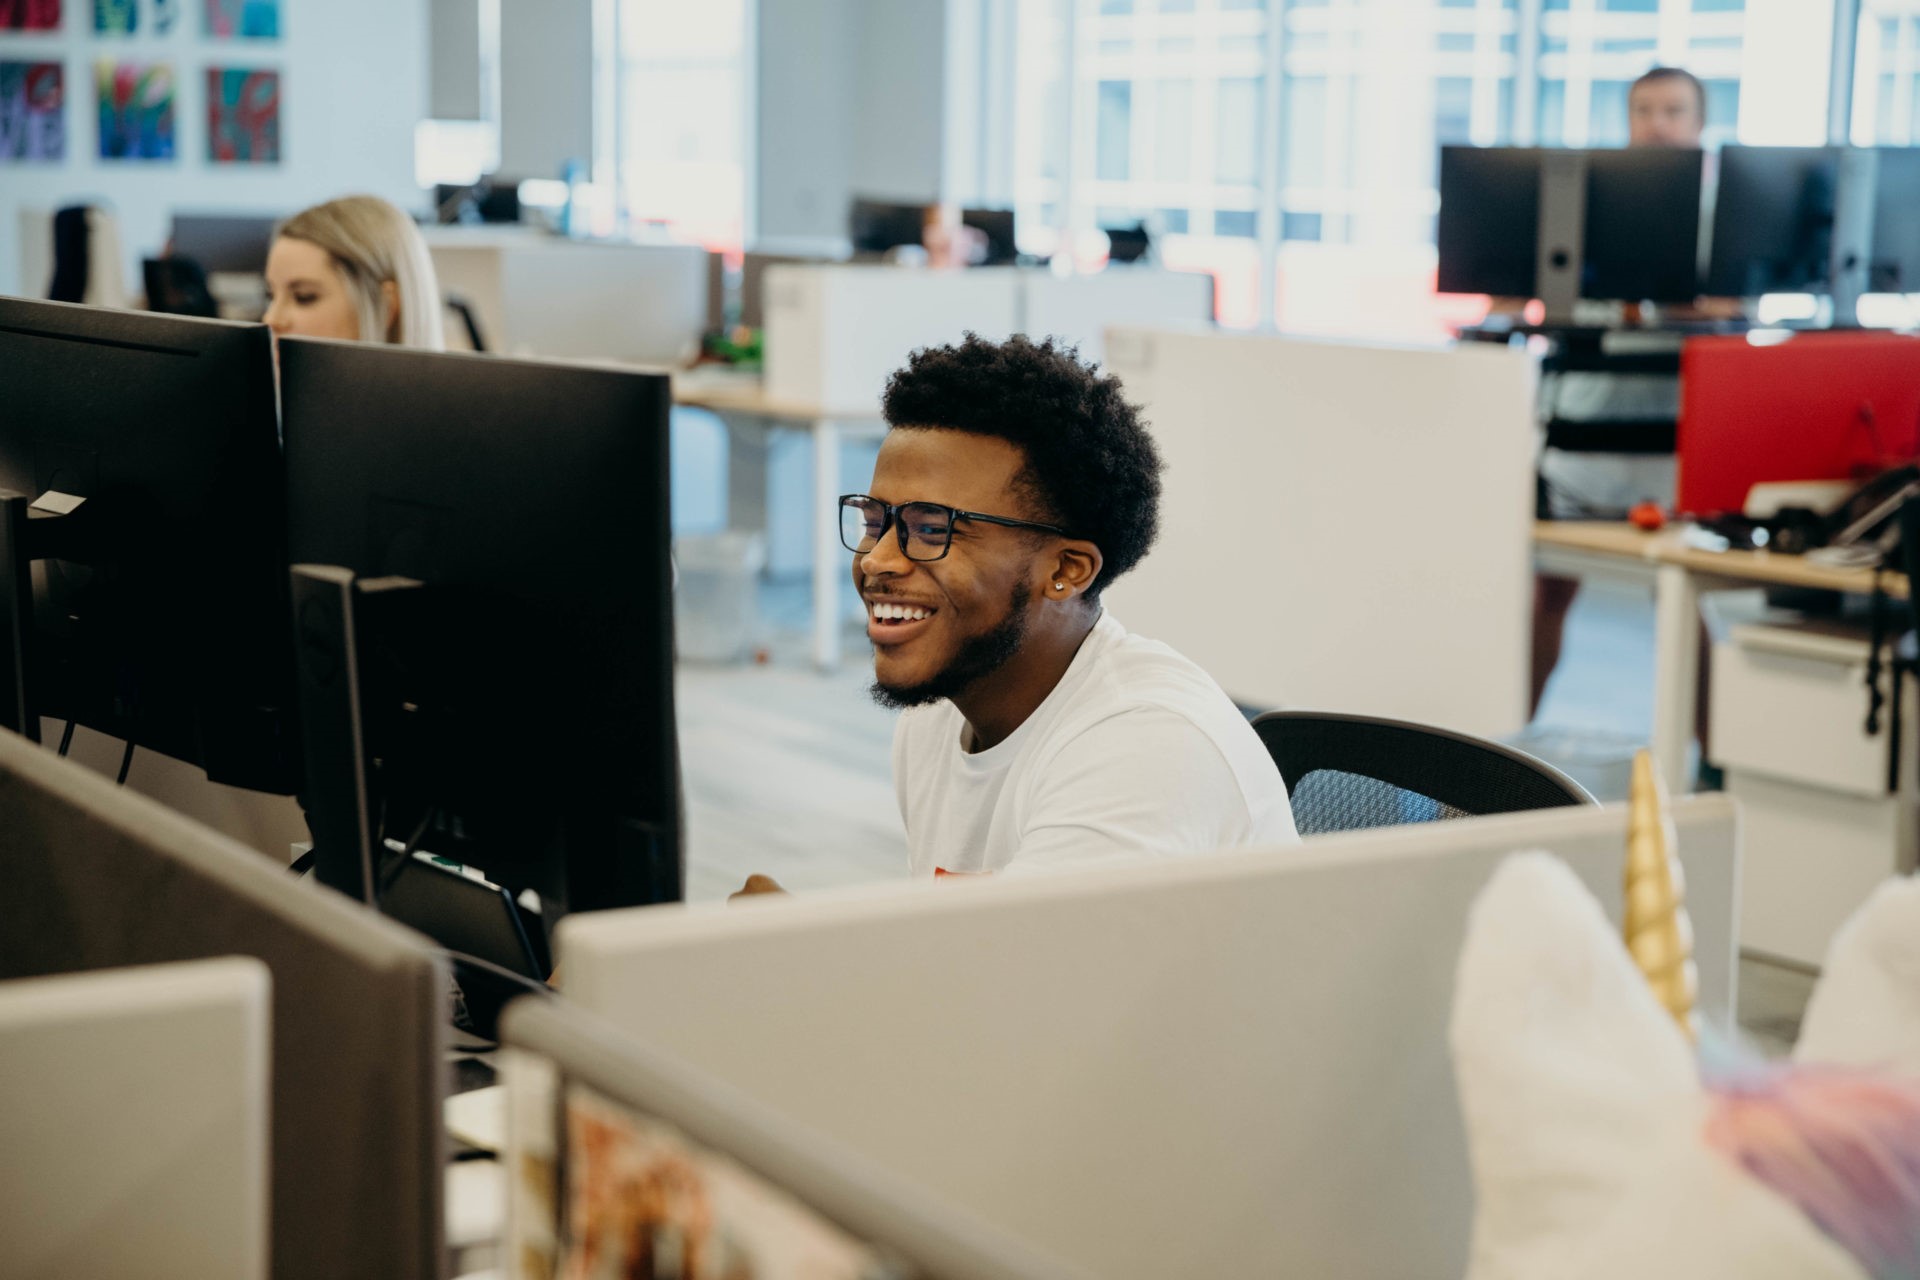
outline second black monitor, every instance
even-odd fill
[[[307,794],[321,880],[370,901],[415,850],[451,857],[515,892],[532,887],[550,908],[585,910],[681,898],[679,779],[674,711],[666,377],[618,370],[402,350],[395,347],[287,340],[279,348],[289,487],[289,553],[296,568],[295,621],[302,727],[310,751]]]
[[[1645,149],[1585,151],[1584,239],[1579,297],[1610,300],[1690,301],[1700,293],[1698,266],[1702,157],[1698,150]],[[1438,291],[1524,297],[1537,296],[1538,223],[1547,149],[1446,147],[1441,152],[1438,236]]]

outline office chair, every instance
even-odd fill
[[[1364,716],[1312,711],[1271,711],[1251,723],[1285,779],[1299,832],[1308,835],[1597,802],[1582,786],[1551,765],[1512,748],[1473,736],[1418,724]]]
[[[448,293],[442,296],[445,309],[461,322],[473,352],[484,353],[489,351],[476,315],[470,302],[463,295]]]
[[[207,276],[198,263],[187,257],[143,258],[142,263],[147,309],[154,312],[216,319],[220,315],[217,301],[210,292]]]

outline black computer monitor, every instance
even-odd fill
[[[295,790],[298,768],[284,547],[284,478],[278,440],[271,339],[266,327],[0,297],[0,489],[15,495],[0,504],[0,615],[31,618],[13,645],[13,628],[0,626],[0,724],[37,738],[40,716],[68,720],[202,767],[214,781],[286,794]]]
[[[437,184],[434,190],[436,221],[449,224],[458,223],[514,224],[523,220],[519,193],[520,179],[489,175],[472,184]]]
[[[263,275],[278,219],[272,216],[248,214],[176,214],[172,220],[171,255],[192,260],[208,273]]]
[[[1750,297],[1773,292],[1824,292],[1830,284],[1832,244],[1839,183],[1840,149],[1831,147],[1767,147],[1729,146],[1720,151],[1710,256],[1703,292],[1711,296]]]
[[[1148,227],[1144,222],[1123,226],[1106,226],[1102,228],[1109,241],[1109,262],[1125,264],[1138,262],[1146,258],[1151,248],[1151,237]]]
[[[854,254],[882,254],[896,247],[922,245],[927,213],[927,205],[880,201],[857,197],[852,203],[849,215],[849,236]]]
[[[1436,233],[1438,267],[1437,288],[1440,293],[1482,293],[1506,297],[1534,297],[1541,155],[1537,149],[1458,147],[1442,147],[1439,174],[1440,205]]]
[[[299,696],[308,767],[304,798],[315,837],[317,878],[357,898],[374,902],[413,849],[469,865],[514,893],[536,889],[548,914],[678,900],[684,891],[673,677],[668,448],[669,381],[663,375],[289,338],[280,343]]]
[[[1585,182],[1578,296],[1589,299],[1687,301],[1700,294],[1697,262],[1703,153],[1695,150],[1644,148],[1584,151]],[[1541,297],[1541,283],[1536,279],[1544,175],[1550,151],[1534,148],[1449,147],[1441,148],[1438,235],[1438,292]]]
[[[1015,262],[1018,256],[1015,215],[1012,209],[995,209],[975,208],[962,209],[962,225],[979,230],[987,237],[987,253],[982,265],[1003,265]]]
[[[1672,148],[1635,148],[1590,151],[1581,289],[1583,298],[1611,300],[1689,302],[1700,296],[1699,247],[1703,167],[1702,151]]]
[[[1876,148],[1875,195],[1866,288],[1877,293],[1920,293],[1920,215],[1920,147]]]

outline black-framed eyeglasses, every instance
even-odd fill
[[[916,501],[893,505],[867,495],[851,494],[840,497],[842,542],[849,550],[861,555],[872,551],[890,528],[895,529],[903,555],[910,560],[922,562],[941,560],[949,551],[954,522],[964,519],[1016,528],[1027,528],[1065,536],[1073,536],[1057,526],[953,508],[932,502]]]

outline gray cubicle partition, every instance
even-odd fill
[[[733,1091],[968,1210],[1007,1235],[1105,1277],[1334,1275],[1349,1280],[1461,1275],[1466,1263],[1474,1196],[1447,1041],[1455,972],[1472,900],[1509,852],[1544,848],[1565,860],[1618,919],[1625,854],[1625,807],[1578,807],[1316,838],[1298,846],[1047,877],[877,888],[780,900],[600,913],[564,921],[558,934],[569,996]],[[1733,1015],[1737,857],[1734,807],[1723,796],[1674,805],[1696,934],[1703,1017],[1725,1025]]]
[[[0,980],[234,954],[263,960],[272,974],[271,1254],[274,1277],[437,1277],[444,1273],[442,1178],[446,1149],[440,1110],[446,1089],[449,976],[444,962],[423,938],[328,890],[298,880],[263,856],[10,733],[0,733]]]

